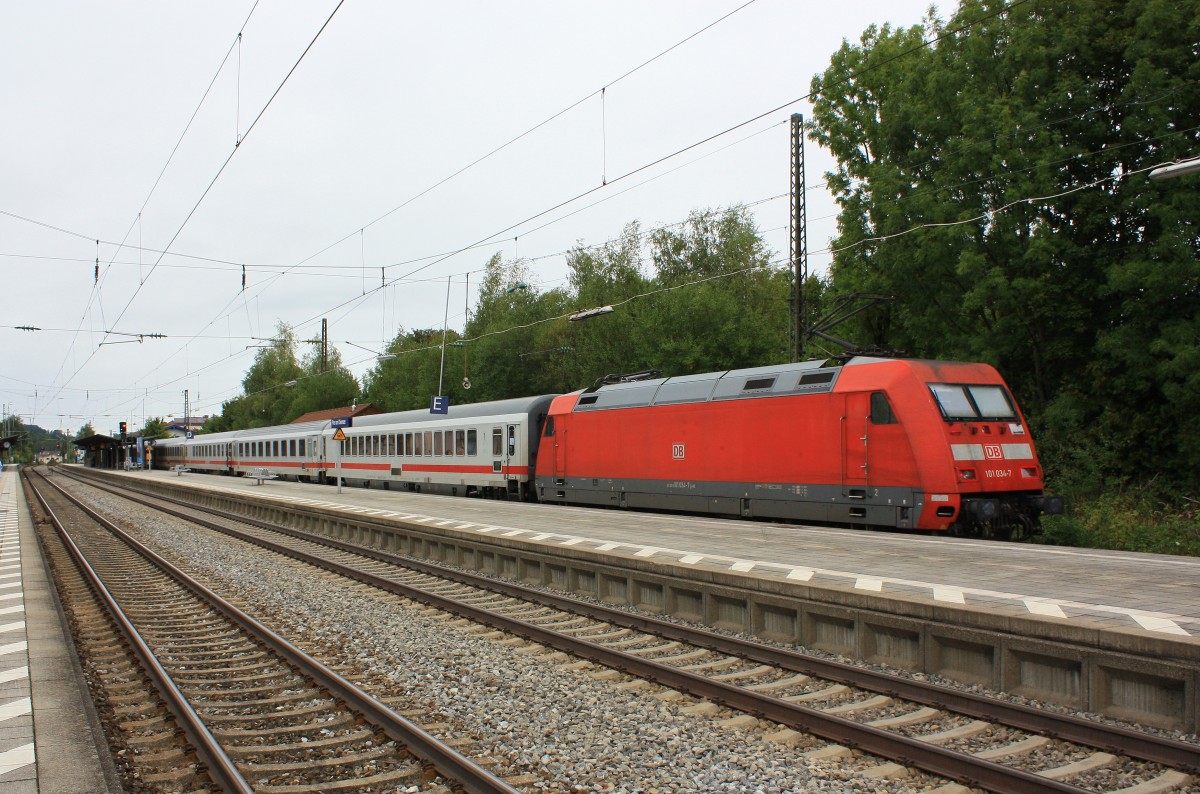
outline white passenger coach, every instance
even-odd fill
[[[344,428],[345,442],[334,441],[335,430],[329,421],[304,423],[159,440],[154,444],[154,468],[169,469],[182,465],[190,470],[244,476],[263,470],[278,477],[306,482],[336,482],[339,467],[345,484],[455,495],[473,495],[525,499],[530,492],[540,429],[553,395],[450,407],[446,415],[419,410],[354,417],[352,427]]]

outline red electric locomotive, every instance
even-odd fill
[[[1062,512],[1062,498],[1043,495],[1043,476],[1026,423],[999,374],[987,364],[856,357],[840,367],[818,361],[678,377],[615,383],[555,398],[544,425],[536,468],[536,494],[542,502],[630,507],[919,530],[1005,538],[1036,533],[1040,515]]]

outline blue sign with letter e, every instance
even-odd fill
[[[430,414],[448,414],[448,409],[450,405],[449,397],[445,396],[436,396],[431,398],[430,407]]]

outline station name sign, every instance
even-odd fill
[[[331,428],[344,428],[351,427],[353,417],[340,417],[331,419]]]

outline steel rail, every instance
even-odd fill
[[[41,491],[28,474],[23,472],[27,483],[54,527],[60,541],[90,588],[107,611],[157,690],[167,708],[171,712],[213,783],[229,794],[253,794],[253,790],[185,697],[94,570]]]
[[[520,794],[520,792],[418,726],[375,700],[349,681],[318,660],[306,654],[259,621],[224,599],[142,544],[76,498],[51,482],[52,486],[83,511],[177,582],[251,634],[325,688],[385,734],[404,745],[411,754],[450,780],[453,786],[469,794]]]
[[[1040,710],[1032,707],[953,688],[868,669],[661,620],[524,587],[475,574],[393,554],[219,510],[203,508],[211,514],[424,573],[504,595],[603,620],[627,628],[816,677],[1031,732],[1161,764],[1194,774],[1200,774],[1200,746],[1072,715]],[[136,489],[116,489],[109,485],[94,485],[131,500],[128,490],[134,490],[155,499],[189,507],[184,501]],[[167,511],[181,518],[224,532],[224,527],[208,524],[194,516]],[[384,530],[395,527],[356,516],[362,526]],[[147,505],[162,510],[162,505]]]

